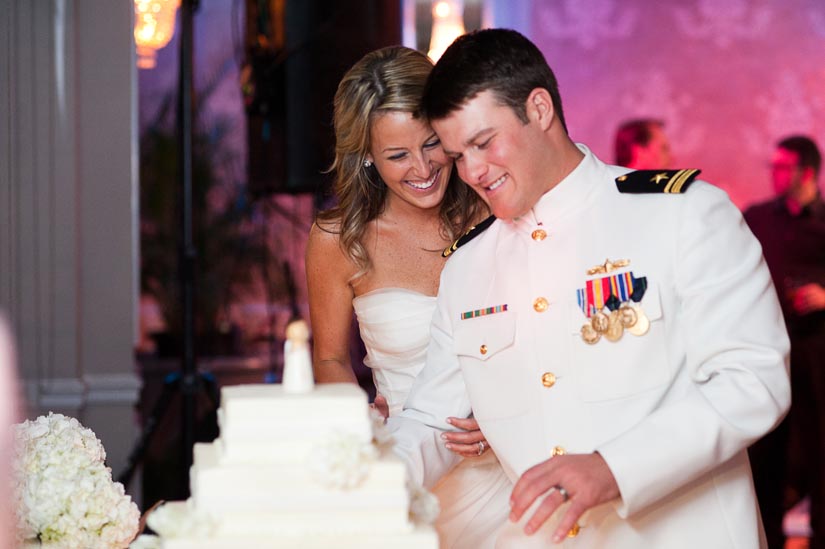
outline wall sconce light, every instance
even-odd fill
[[[428,55],[435,63],[451,43],[459,36],[465,34],[465,29],[463,21],[463,0],[435,0],[432,8],[433,24],[431,36],[430,47]]]
[[[137,67],[143,69],[150,69],[155,67],[156,61],[156,51],[166,46],[171,39],[174,32],[176,12],[181,0],[134,0],[135,18],[134,35],[138,56]]]

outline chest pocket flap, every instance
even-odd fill
[[[516,317],[514,311],[503,312],[460,321],[455,330],[454,343],[454,351],[458,356],[471,357],[482,361],[486,361],[501,351],[513,345],[515,334]]]

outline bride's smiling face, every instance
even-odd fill
[[[428,124],[413,117],[411,113],[391,111],[379,115],[373,119],[370,129],[371,148],[367,158],[374,163],[379,174],[389,189],[388,200],[399,199],[412,205],[424,209],[435,208],[439,206],[444,196],[452,168],[452,160],[446,156],[435,133]]]

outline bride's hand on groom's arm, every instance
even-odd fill
[[[369,407],[379,412],[383,416],[385,423],[389,415],[388,402],[384,396],[380,394],[376,394],[373,404],[372,402]]]
[[[470,457],[479,456],[489,450],[489,445],[483,434],[479,429],[478,423],[472,418],[460,418],[450,417],[447,422],[463,431],[448,431],[441,434],[442,438],[445,442],[445,447],[456,454],[466,457]]]

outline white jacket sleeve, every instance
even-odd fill
[[[777,297],[758,243],[745,224],[740,213],[723,192],[708,185],[697,185],[681,199],[689,201],[678,224],[672,257],[677,279],[673,281],[679,298],[678,325],[685,343],[686,353],[678,374],[691,384],[682,399],[657,410],[633,427],[598,448],[617,480],[622,496],[619,513],[625,517],[653,503],[726,461],[773,428],[787,412],[790,402],[788,363],[789,343]]]

